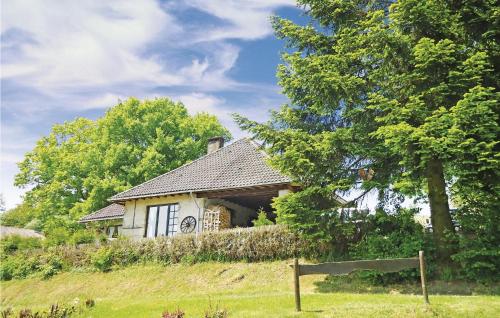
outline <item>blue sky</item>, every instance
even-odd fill
[[[1,189],[8,209],[18,204],[24,190],[15,188],[12,183],[17,170],[16,164],[38,139],[49,132],[52,125],[82,116],[95,119],[103,114],[107,108],[128,97],[148,98],[167,96],[183,102],[191,113],[206,111],[214,114],[238,137],[244,135],[230,119],[230,113],[237,112],[258,120],[266,120],[269,110],[287,102],[277,85],[275,73],[283,43],[274,37],[268,18],[274,14],[302,22],[306,19],[291,0],[249,0],[231,1],[227,0],[139,1],[56,1],[20,0],[2,2],[1,46]]]

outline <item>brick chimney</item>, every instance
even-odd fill
[[[209,154],[216,151],[224,146],[224,138],[219,136],[220,137],[214,137],[209,139],[208,141],[207,154]]]

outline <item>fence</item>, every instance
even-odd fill
[[[295,264],[291,265],[294,269],[294,278],[295,300],[296,311],[301,311],[300,286],[300,276],[316,274],[345,275],[357,270],[376,270],[382,272],[395,272],[410,268],[419,268],[420,272],[422,291],[425,303],[429,305],[425,274],[425,263],[423,251],[419,251],[419,256],[414,258],[403,258],[393,259],[371,260],[350,261],[340,262],[334,262],[310,265],[310,264],[299,265],[298,258],[293,259]]]

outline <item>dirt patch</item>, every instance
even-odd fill
[[[245,277],[246,276],[242,274],[237,276],[230,282],[234,283],[242,281]]]
[[[221,270],[216,273],[216,276],[219,277],[226,272],[229,271],[229,268],[225,268]]]

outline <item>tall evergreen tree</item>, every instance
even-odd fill
[[[235,115],[241,127],[253,133],[267,144],[276,166],[306,186],[341,191],[356,188],[363,194],[378,188],[382,201],[389,192],[428,198],[438,255],[447,262],[452,252],[446,235],[454,231],[450,214],[449,200],[450,186],[458,189],[471,180],[475,181],[472,191],[488,191],[499,197],[499,95],[498,63],[499,57],[498,32],[499,10],[494,1],[401,0],[397,1],[343,0],[300,0],[300,4],[311,18],[311,23],[305,27],[278,17],[272,19],[277,36],[285,40],[289,49],[282,57],[284,62],[278,69],[279,84],[292,103],[272,114],[270,122],[260,124]]]

